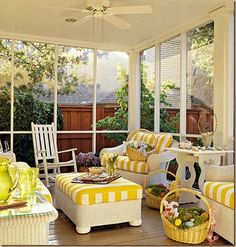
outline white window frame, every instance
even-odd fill
[[[155,47],[155,70],[154,74],[155,82],[155,99],[154,122],[154,132],[159,133],[160,131],[160,88],[161,84],[160,79],[161,70],[160,63],[160,45],[165,42],[178,36],[180,36],[181,40],[180,64],[180,72],[181,76],[180,81],[181,81],[180,96],[180,133],[170,133],[174,136],[179,138],[180,142],[181,141],[187,138],[202,138],[200,134],[187,134],[186,130],[187,120],[186,94],[187,94],[186,88],[187,84],[187,58],[186,37],[188,32],[200,26],[203,26],[212,21],[208,19],[204,19],[203,22],[197,22],[194,26],[190,27],[188,26],[180,32],[172,33],[168,36],[168,35],[158,40],[152,45],[149,44],[146,48],[139,49],[140,54],[145,50],[151,47]]]
[[[96,141],[97,134],[102,134],[129,133],[128,128],[125,130],[97,130],[96,127],[96,99],[97,70],[97,49],[91,49],[93,52],[93,109],[92,122],[93,126],[91,130],[86,131],[82,130],[68,131],[70,130],[56,130],[57,134],[92,134],[92,152],[96,154],[96,149],[97,139]],[[32,131],[15,131],[14,128],[14,75],[15,63],[14,58],[15,42],[16,40],[12,38],[6,38],[2,37],[1,39],[8,39],[12,41],[11,48],[11,96],[10,119],[10,131],[0,131],[0,134],[5,134],[10,135],[10,151],[14,153],[14,135],[25,134],[32,134]],[[57,77],[58,63],[58,43],[49,43],[55,45],[55,49],[54,72],[54,117],[53,121],[57,127],[57,111],[58,107],[57,106],[58,102],[57,93],[57,87],[58,81]],[[39,42],[49,44],[48,42],[30,40],[29,42]],[[126,52],[129,56],[129,52],[122,50],[119,52]],[[128,116],[131,108],[128,108]],[[66,44],[65,45],[66,46],[70,47],[70,45]],[[72,47],[78,47],[77,45]],[[114,51],[112,50],[106,50],[109,51]],[[18,40],[23,40],[22,38]],[[61,44],[59,45],[63,45],[65,44]],[[116,51],[118,50],[113,50]]]

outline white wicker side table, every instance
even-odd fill
[[[41,194],[37,193],[36,200],[33,204],[28,203],[26,207],[15,209],[0,210],[0,246],[3,245],[48,245],[49,222],[54,221],[58,216],[57,210],[44,198]]]

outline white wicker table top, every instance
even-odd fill
[[[11,217],[16,216],[32,216],[43,215],[51,213],[55,211],[55,209],[44,197],[41,193],[37,192],[36,193],[35,197],[30,200],[27,201],[27,205],[23,207],[17,208],[13,208],[2,210],[0,210],[0,219],[3,218]]]

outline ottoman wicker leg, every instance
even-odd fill
[[[91,228],[92,227],[82,227],[76,226],[76,231],[80,234],[86,234],[90,232]]]
[[[129,222],[130,225],[136,227],[141,225],[142,224],[142,220],[137,220]]]

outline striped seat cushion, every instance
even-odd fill
[[[148,173],[148,164],[147,162],[135,161],[130,161],[128,157],[126,156],[118,156],[117,161],[116,159],[115,165],[116,165],[118,169],[128,171],[137,173],[146,174]]]
[[[105,185],[87,184],[71,183],[71,180],[79,174],[71,173],[64,174],[60,174],[56,176],[56,185],[58,189],[59,189],[69,197],[72,199],[75,204],[80,205],[91,205],[95,204],[112,202],[132,200],[142,199],[142,188],[141,186],[123,178],[120,178],[110,183]]]
[[[158,136],[158,140],[157,144],[155,148],[155,153],[161,153],[165,151],[165,149],[170,147],[173,141],[173,136],[170,134],[159,134]]]
[[[203,190],[203,194],[207,197],[217,202],[233,209],[234,209],[234,183],[230,182],[205,182]]]
[[[38,179],[37,187],[37,191],[39,191],[45,198],[49,203],[53,204],[52,196],[51,195],[49,191],[46,186],[42,183],[42,181]]]
[[[117,169],[127,171],[144,174],[147,174],[148,172],[148,164],[147,162],[135,161],[130,161],[128,157],[126,156],[118,156],[116,161],[115,164],[117,168]],[[107,164],[107,160],[106,160],[103,155],[101,158],[101,162],[102,166],[106,166]]]

